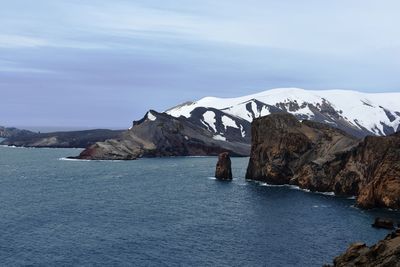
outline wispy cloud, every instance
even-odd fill
[[[31,48],[40,47],[48,45],[47,41],[46,40],[34,37],[30,37],[21,35],[12,35],[0,34],[0,48]]]

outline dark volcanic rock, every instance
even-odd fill
[[[250,147],[247,143],[234,142],[230,142],[214,139],[214,135],[209,131],[196,125],[184,117],[176,118],[164,113],[159,113],[155,111],[150,111],[140,120],[134,122],[132,128],[122,134],[120,138],[108,140],[104,142],[99,142],[85,149],[77,158],[83,159],[106,160],[118,159],[123,160],[129,160],[144,157],[183,156],[196,156],[217,155],[226,151],[235,156],[245,156],[249,154]]]
[[[342,131],[323,124],[307,121],[300,122],[290,114],[275,114],[254,120],[252,127],[252,146],[250,159],[246,175],[247,179],[259,180],[274,184],[292,184],[314,191],[332,191],[339,195],[357,195],[357,205],[364,208],[381,207],[400,209],[400,133],[385,137],[375,137],[369,136],[360,142]]]
[[[379,228],[390,229],[394,229],[394,222],[391,220],[389,219],[379,218],[380,217],[376,218],[373,224],[372,223],[372,227]]]
[[[224,180],[232,180],[231,160],[228,152],[224,152],[224,153],[219,154],[218,159],[218,163],[217,161],[215,176],[217,179]]]
[[[400,267],[400,231],[396,229],[396,231],[388,235],[387,235],[385,239],[380,241],[376,244],[370,247],[366,246],[365,243],[357,243],[353,244],[349,247],[345,253],[335,258],[333,266],[338,267],[358,266],[373,267]]]

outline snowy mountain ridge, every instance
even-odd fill
[[[277,88],[254,94],[235,98],[226,98],[206,97],[194,102],[187,102],[166,111],[169,115],[177,117],[183,116],[195,123],[201,125],[213,133],[216,138],[229,141],[250,138],[250,123],[255,118],[278,112],[287,112],[293,114],[300,120],[304,119],[326,123],[359,137],[370,135],[387,135],[400,130],[400,93],[365,93],[356,91],[342,90],[308,90],[297,88]]]

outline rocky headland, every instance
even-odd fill
[[[237,142],[233,141],[229,142],[221,138],[216,138],[213,133],[202,127],[183,117],[176,118],[165,113],[161,113],[151,110],[139,121],[135,121],[130,129],[126,131],[118,138],[95,143],[84,150],[78,157],[73,157],[80,159],[103,160],[131,160],[144,157],[183,156],[195,156],[218,155],[223,152],[228,152],[234,156],[245,156],[249,155],[250,147],[248,143]]]
[[[360,141],[344,132],[328,125],[305,120],[301,122],[292,115],[288,114],[273,114],[254,120],[252,124],[252,145],[249,163],[245,179],[257,180],[273,184],[292,184],[312,191],[333,192],[337,195],[356,196],[358,206],[365,208],[379,207],[396,209],[400,209],[400,133],[384,137],[368,136]]]

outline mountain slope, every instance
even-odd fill
[[[62,148],[84,148],[97,142],[104,141],[108,139],[114,138],[118,138],[122,134],[122,130],[94,129],[95,130],[90,130],[58,132],[42,133],[24,132],[8,138],[0,143],[4,145],[23,147],[39,147]]]
[[[229,140],[233,136],[225,129],[236,129],[242,133],[242,138],[249,140],[250,136],[250,123],[253,119],[273,113],[286,112],[294,115],[301,120],[305,119],[329,124],[357,137],[363,137],[367,135],[375,135],[379,136],[388,135],[400,130],[400,93],[364,93],[353,91],[339,90],[314,91],[295,88],[274,89],[251,95],[234,98],[224,98],[206,97],[195,102],[188,102],[165,111],[170,115],[176,117],[182,116],[196,122],[199,126],[208,128],[213,134]],[[225,117],[231,120],[220,120]]]
[[[17,128],[11,127],[6,127],[0,126],[0,138],[8,138],[17,136],[22,135],[34,134],[33,133],[33,132],[26,130],[22,130]]]

